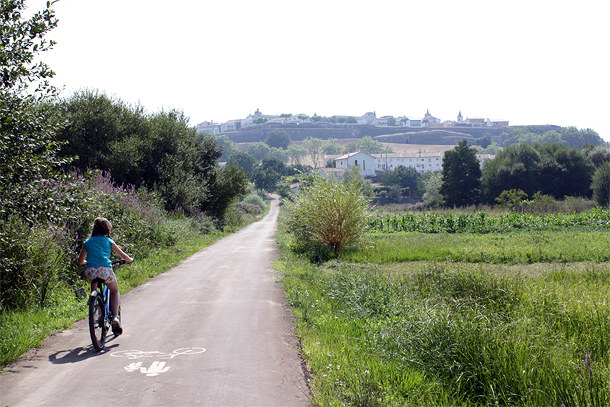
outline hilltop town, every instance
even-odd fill
[[[480,117],[464,117],[460,111],[455,120],[442,120],[434,116],[427,110],[423,118],[415,118],[387,116],[377,117],[376,112],[368,112],[361,116],[338,116],[324,117],[316,115],[296,114],[265,115],[258,110],[242,119],[231,120],[223,123],[217,123],[206,121],[199,123],[196,127],[198,131],[210,131],[216,134],[221,134],[234,132],[247,127],[266,123],[287,124],[327,123],[336,124],[357,124],[381,127],[388,127],[412,129],[441,128],[496,128],[509,126],[509,120],[492,120]]]

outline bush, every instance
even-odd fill
[[[285,223],[295,239],[297,249],[316,254],[324,253],[324,248],[332,250],[334,257],[338,257],[340,251],[345,248],[356,246],[362,242],[368,229],[368,223],[371,215],[368,207],[369,199],[362,193],[357,180],[347,184],[316,175],[311,178],[310,184],[302,188],[292,202],[286,203],[286,214]]]
[[[610,163],[606,162],[599,167],[595,173],[593,178],[592,187],[594,195],[594,198],[599,206],[606,206],[610,207]]]

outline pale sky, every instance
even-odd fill
[[[610,142],[610,30],[608,1],[518,0],[510,1],[400,0],[298,0],[172,0],[61,0],[53,5],[60,25],[46,36],[58,44],[41,58],[56,72],[55,85],[65,86],[64,96],[83,88],[100,90],[129,104],[139,103],[151,113],[166,109],[181,109],[190,119],[191,126],[203,121],[239,120],[258,109],[264,114],[359,115],[375,110],[378,117],[387,115],[422,118],[426,111],[443,120],[455,120],[459,110],[464,116],[508,120],[511,125],[548,124],[593,129]],[[27,0],[31,11],[43,8],[45,0]]]

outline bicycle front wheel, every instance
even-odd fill
[[[89,305],[89,324],[90,334],[93,346],[98,353],[104,348],[107,330],[107,327],[105,321],[104,308],[104,304],[100,295],[95,296],[90,298]]]

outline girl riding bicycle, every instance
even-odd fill
[[[111,223],[105,218],[98,217],[94,221],[91,237],[84,242],[83,247],[78,260],[78,264],[85,266],[85,275],[91,282],[91,292],[95,291],[98,285],[92,281],[98,277],[103,280],[111,293],[111,310],[114,317],[111,323],[113,332],[116,336],[122,334],[122,328],[119,316],[119,291],[118,282],[115,275],[110,258],[111,252],[116,254],[127,263],[133,262],[133,259],[128,255],[110,238],[110,234],[112,227]]]

